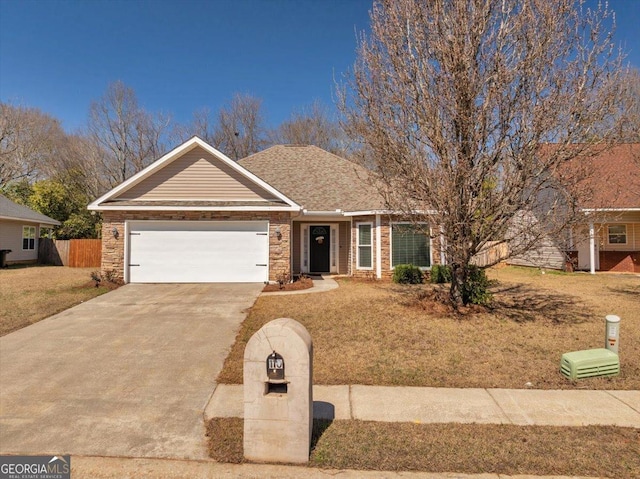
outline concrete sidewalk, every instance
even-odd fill
[[[568,426],[607,425],[640,428],[640,391],[570,390],[455,389],[410,387],[393,387],[347,385],[343,386],[313,386],[314,418],[335,419],[353,419],[369,421],[429,423],[461,423]],[[215,417],[243,417],[243,389],[241,385],[229,385],[219,384],[205,410],[205,420]]]
[[[554,476],[510,475],[491,473],[477,474],[418,472],[371,471],[324,469],[301,466],[257,464],[229,464],[217,463],[211,460],[196,461],[138,458],[121,458],[75,456],[71,458],[72,472],[71,476],[75,479],[115,479],[144,477],[149,478],[193,479],[230,479],[234,478],[251,479],[295,479],[299,478],[312,479],[375,479],[582,479],[575,476]]]

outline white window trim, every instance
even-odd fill
[[[607,244],[607,245],[614,246],[621,246],[628,245],[628,233],[629,229],[626,224],[614,223],[612,224],[607,224],[606,234]],[[622,243],[611,243],[610,240],[610,235],[609,228],[612,226],[624,226],[625,230],[624,237],[626,242]]]
[[[374,265],[373,256],[373,240],[374,230],[372,222],[356,222],[356,270],[373,270],[373,263]],[[371,252],[371,266],[365,267],[360,265],[360,246],[364,247],[368,246]],[[362,226],[367,226],[367,224],[370,228],[370,234],[371,240],[369,245],[361,245],[360,242],[359,227]]]
[[[389,262],[391,272],[394,268],[393,261],[393,242],[392,238],[393,234],[393,225],[429,225],[429,222],[419,222],[415,223],[404,221],[398,221],[396,222],[390,222],[389,229]],[[432,229],[433,228],[429,227],[429,257],[430,267],[418,267],[422,270],[430,270],[433,265],[433,250]]]
[[[376,246],[375,251],[376,261],[376,277],[381,280],[382,276],[382,238],[381,215],[376,213],[375,218],[376,223],[375,227],[376,233]]]
[[[23,225],[22,230],[22,251],[33,251],[37,250],[37,230],[36,226],[30,225]],[[24,240],[27,239],[31,239],[31,230],[33,230],[33,240],[34,247],[32,248],[24,248]],[[25,238],[24,232],[25,228],[29,228],[29,236]]]

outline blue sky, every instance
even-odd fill
[[[0,100],[35,107],[61,120],[67,132],[85,125],[90,103],[101,96],[109,83],[119,79],[135,90],[142,105],[149,111],[171,113],[178,122],[188,122],[194,110],[207,107],[214,113],[238,91],[262,98],[266,119],[273,127],[288,118],[292,111],[318,100],[333,106],[334,77],[339,79],[355,60],[356,32],[367,28],[370,0],[81,0],[0,0]],[[628,59],[633,66],[640,67],[640,43],[638,32],[640,21],[640,0],[610,0],[609,4],[618,14],[617,40],[630,55]]]

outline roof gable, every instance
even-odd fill
[[[383,199],[371,182],[371,172],[354,163],[315,146],[287,145],[277,145],[238,161],[241,165],[291,198],[305,209],[311,211],[360,211],[384,209]]]
[[[0,219],[14,220],[53,225],[61,225],[59,221],[37,212],[25,206],[17,204],[0,194]]]
[[[280,192],[197,137],[193,137],[89,205],[89,209],[97,210],[126,208],[131,210],[137,206],[146,209],[157,209],[166,204],[173,204],[172,208],[179,208],[180,201],[185,202],[185,209],[235,209],[250,209],[252,205],[269,209],[280,208],[298,210],[299,206]]]
[[[233,168],[198,145],[159,170],[117,195],[115,199],[130,200],[207,200],[219,201],[272,200],[276,199],[275,195],[251,181],[240,171]]]

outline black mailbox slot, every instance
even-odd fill
[[[288,383],[267,383],[267,394],[287,394],[288,387]]]
[[[274,350],[267,358],[266,363],[267,376],[269,380],[275,380],[279,381],[284,380],[285,376],[285,365],[283,357]]]

